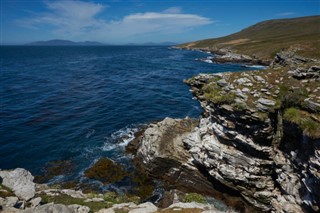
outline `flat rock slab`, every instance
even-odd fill
[[[137,213],[152,213],[157,212],[158,208],[153,204],[149,202],[143,203],[139,205],[137,205],[131,202],[132,203],[127,203],[117,204],[113,205],[113,207],[106,209],[102,209],[97,213],[113,213],[120,212]]]
[[[258,102],[263,105],[268,106],[274,106],[275,105],[275,101],[263,98],[260,98],[259,100],[258,98]]]
[[[16,168],[18,169],[7,171],[0,171],[0,176],[2,179],[2,185],[3,185],[11,189],[15,194],[17,196],[21,199],[26,200],[26,201],[34,197],[35,193],[35,184],[33,181],[34,178],[29,171],[26,170],[21,168]]]
[[[50,203],[43,205],[33,209],[28,209],[22,212],[25,213],[73,213],[74,211],[66,206],[61,204],[57,204]]]

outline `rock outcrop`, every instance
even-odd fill
[[[269,65],[270,61],[268,60],[263,60],[248,56],[248,55],[233,53],[231,50],[227,49],[218,49],[216,50],[211,50],[211,54],[212,52],[214,55],[214,57],[212,59],[213,62],[222,63],[237,63],[246,64],[265,65]]]
[[[34,178],[29,171],[26,170],[21,168],[17,168],[17,169],[10,171],[0,171],[0,176],[2,180],[0,183],[2,182],[2,186],[3,185],[13,190],[13,191],[19,198],[24,200],[27,201],[35,196],[35,184],[33,181]]]
[[[189,192],[194,192],[216,197],[219,200],[239,210],[250,209],[239,197],[239,195],[236,191],[215,182],[211,179],[207,173],[203,171],[195,161],[187,147],[192,145],[183,142],[190,136],[190,134],[198,123],[199,122],[189,118],[179,119],[167,118],[155,124],[151,124],[145,131],[140,140],[140,145],[136,153],[135,159],[136,165],[140,171],[149,175],[154,178],[160,179],[170,186],[168,188],[176,188],[182,191]],[[233,195],[221,193],[219,190],[231,191]]]
[[[233,52],[229,49],[209,49],[211,50],[205,49],[196,49],[207,53],[209,53],[213,55],[206,58],[196,59],[202,61],[209,63],[240,63],[244,65],[258,65],[267,66],[269,65],[271,61],[269,60],[264,59],[264,60],[253,57],[247,56],[249,55],[235,53]],[[189,49],[187,48],[182,48],[185,49]]]
[[[29,171],[22,169],[17,169],[9,171],[1,171],[1,180],[3,181],[0,185],[0,213],[46,213],[50,212],[57,213],[87,213],[91,212],[108,213],[124,212],[135,213],[151,213],[171,211],[175,210],[184,211],[205,212],[209,210],[212,212],[218,212],[214,205],[205,204],[207,205],[189,201],[191,203],[178,203],[165,209],[156,207],[152,202],[145,202],[139,203],[139,200],[132,198],[133,202],[128,202],[131,200],[127,197],[122,197],[113,192],[108,192],[104,194],[96,194],[92,193],[86,194],[80,190],[68,189],[54,189],[45,184],[35,184],[33,181],[34,178]],[[33,194],[25,194],[29,189]],[[10,177],[11,181],[8,181],[8,177]]]
[[[154,177],[163,179],[175,184],[176,187],[181,188],[185,188],[203,193],[209,193],[208,189],[210,189],[212,184],[205,178],[189,160],[191,159],[191,155],[185,151],[182,139],[185,138],[189,131],[195,126],[197,122],[191,119],[175,119],[167,118],[156,124],[151,124],[149,128],[146,129],[140,143],[140,147],[136,155],[136,161],[139,167],[149,174]],[[190,174],[194,174],[191,177]]]
[[[320,110],[320,93],[318,73],[318,61],[304,58],[288,53],[277,54],[272,64],[272,68],[262,71],[235,73],[211,74],[202,74],[186,81],[190,86],[193,93],[201,103],[204,111],[199,123],[194,129],[177,134],[175,130],[180,124],[181,120],[166,119],[147,129],[142,137],[140,146],[137,152],[137,158],[143,168],[150,174],[157,177],[161,177],[174,183],[188,186],[189,190],[193,188],[203,188],[197,186],[199,180],[206,178],[202,185],[206,192],[214,191],[215,186],[220,186],[227,192],[234,194],[238,193],[244,200],[259,211],[286,212],[315,212],[320,210]],[[298,68],[308,71],[304,78],[297,78],[296,72],[289,71]]]

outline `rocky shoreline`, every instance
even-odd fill
[[[80,190],[51,188],[45,184],[36,184],[32,175],[24,169],[17,169],[9,171],[0,171],[0,212],[46,212],[50,211],[65,212],[169,212],[177,210],[184,212],[315,212],[320,211],[320,64],[319,60],[301,57],[291,52],[282,52],[277,54],[272,61],[264,62],[254,59],[227,53],[223,60],[215,58],[217,62],[227,62],[270,65],[267,70],[231,73],[201,74],[185,81],[190,87],[194,96],[199,100],[204,111],[199,120],[189,118],[181,119],[166,118],[162,121],[150,124],[135,135],[135,139],[127,146],[127,150],[134,155],[134,163],[140,175],[163,181],[166,190],[157,202],[158,207],[149,202],[142,202],[134,197],[121,197],[113,193],[100,194],[84,193]],[[184,194],[192,192],[216,198],[215,204],[183,203],[189,201]],[[103,176],[94,169],[85,172],[92,178],[106,182],[110,181],[108,173],[104,171]],[[102,160],[96,163],[102,168],[107,163],[115,174],[119,169],[107,160]],[[123,178],[117,175],[112,177],[111,181]],[[129,175],[121,169],[123,176]],[[221,209],[221,202],[226,205]],[[141,182],[140,187],[146,184]],[[203,200],[196,196],[198,200]]]
[[[136,156],[137,164],[149,175],[163,179],[176,188],[192,190],[204,194],[215,194],[217,189],[228,193],[229,199],[231,195],[241,197],[244,203],[237,203],[239,211],[246,211],[246,205],[254,207],[257,212],[316,212],[320,210],[320,89],[320,64],[319,60],[300,57],[290,52],[283,52],[278,54],[270,64],[270,68],[264,71],[255,71],[236,73],[202,74],[186,81],[195,96],[201,103],[204,113],[198,125],[191,130],[181,132],[177,130],[181,124],[188,121],[168,118],[148,128],[142,136]]]
[[[37,184],[33,182],[34,178],[29,171],[21,168],[13,170],[0,171],[1,182],[0,187],[0,212],[7,213],[46,213],[50,212],[69,213],[87,213],[91,212],[106,213],[115,213],[119,212],[138,213],[171,212],[176,211],[185,212],[221,212],[213,205],[203,203],[200,199],[200,203],[191,201],[194,195],[186,197],[185,201],[179,200],[179,196],[177,194],[174,203],[165,208],[159,208],[150,202],[141,202],[131,197],[123,197],[111,192],[103,194],[84,193],[80,190],[52,188],[52,187],[45,184]]]
[[[269,66],[272,60],[264,59],[260,59],[256,57],[252,57],[248,55],[235,53],[228,49],[217,49],[201,48],[197,49],[184,47],[176,47],[179,49],[184,49],[194,51],[199,51],[207,53],[212,55],[212,56],[205,58],[200,59],[198,60],[203,61],[211,63],[236,63],[246,65],[254,65]]]

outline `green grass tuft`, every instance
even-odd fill
[[[284,119],[290,122],[298,125],[302,130],[304,134],[312,138],[320,138],[320,123],[312,119],[312,117],[309,113],[296,108],[289,108],[284,111]]]
[[[183,202],[187,202],[185,203],[192,202],[203,203],[203,204],[207,203],[206,198],[202,195],[195,193],[189,193],[185,195],[183,199]]]
[[[84,202],[85,199],[79,198],[74,198],[70,196],[66,195],[50,196],[44,194],[40,194],[41,199],[42,197],[42,202],[46,203],[50,203],[52,202],[57,204],[61,204],[68,205],[76,204],[84,206],[88,206],[90,208],[90,212],[96,212],[104,208],[109,208],[113,205],[111,203],[97,202]]]

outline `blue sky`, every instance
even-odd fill
[[[128,0],[124,1],[118,0],[93,0],[89,1],[83,0],[74,1],[56,0],[1,0],[1,44],[21,44],[33,41],[56,39],[66,39],[76,41],[91,40],[114,44],[174,41],[179,43],[208,38],[218,37],[230,34],[263,20],[307,16],[320,14],[320,0],[271,0],[267,1],[261,0],[178,0]]]

